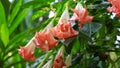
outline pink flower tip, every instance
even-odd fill
[[[34,52],[29,50],[28,48],[24,47],[20,47],[20,49],[18,49],[18,53],[22,56],[23,59],[32,61],[35,60],[34,53]]]

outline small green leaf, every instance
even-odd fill
[[[28,13],[28,11],[29,10],[25,9],[23,11],[22,10],[20,14],[19,12],[19,14],[12,25],[11,24],[10,30],[10,34],[17,28],[19,24],[23,21],[25,17]]]

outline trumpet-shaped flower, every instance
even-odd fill
[[[74,13],[71,19],[70,20],[72,21],[76,21],[77,19],[79,27],[82,28],[82,25],[90,22],[93,20],[93,16],[88,16],[88,12],[86,8],[82,8],[84,7],[79,3],[77,4],[75,9],[71,9]]]
[[[23,58],[26,60],[32,60],[30,61],[35,60],[34,53],[35,45],[32,40],[24,47],[20,47],[20,49],[18,49],[18,52],[22,57]]]
[[[56,57],[56,59],[54,61],[54,68],[61,68],[66,67],[66,65],[62,57],[60,56]]]
[[[117,17],[120,17],[120,0],[108,0],[112,5],[112,7],[110,7],[107,9],[110,13],[111,12],[115,13]]]
[[[38,33],[38,31],[35,35],[35,39],[34,42],[38,48],[42,49],[44,51],[48,51],[55,47],[57,45],[58,41],[54,38],[52,34],[50,33],[49,28],[51,28],[50,25],[50,23],[43,31]]]
[[[56,27],[52,28],[51,31],[54,36],[60,39],[67,38],[74,36],[78,34],[78,32],[73,29],[69,21],[67,20],[69,20],[69,16],[68,9],[65,9],[65,10],[62,15]]]
[[[64,46],[62,46],[58,52],[56,56],[54,62],[54,66],[53,64],[54,68],[66,68],[66,65],[64,61],[64,53],[63,55],[64,51]]]

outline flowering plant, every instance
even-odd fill
[[[120,38],[119,34],[120,28],[119,24],[120,25],[119,21],[120,17],[120,0],[100,0],[102,1],[95,0],[91,1],[91,0],[58,0],[52,1],[54,0],[43,1],[45,0],[35,0],[26,2],[25,0],[14,1],[10,1],[4,0],[6,1],[0,1],[0,38],[0,68],[26,68],[24,67],[31,68],[119,68],[120,60],[119,61],[120,55],[119,56],[120,50],[120,46],[119,48],[120,42]]]

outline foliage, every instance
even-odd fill
[[[8,0],[0,0],[0,68],[7,68],[11,67],[18,68],[24,68],[26,67],[31,68],[35,68],[44,64],[50,59],[53,59],[60,47],[64,44],[65,46],[65,56],[66,56],[71,53],[72,57],[72,65],[68,68],[116,68],[120,67],[120,52],[120,48],[115,48],[120,45],[119,40],[115,37],[120,35],[119,29],[120,25],[120,21],[118,17],[116,17],[107,11],[107,9],[110,5],[107,0],[85,0],[86,1],[84,4],[84,0],[80,0],[75,1],[71,0],[61,0],[61,2],[54,2],[54,0],[33,0],[31,1],[27,0],[29,2],[25,2],[26,0],[13,0],[13,2],[9,2]],[[53,20],[53,17],[51,18],[48,17],[49,13],[49,11],[52,11],[56,13],[56,16],[54,20],[54,25],[56,25],[57,24],[59,19],[67,4],[69,9],[74,8],[77,3],[77,2],[81,2],[82,4],[88,8],[89,14],[89,15],[94,16],[94,18],[92,22],[88,24],[84,24],[81,30],[79,31],[79,35],[68,39],[65,39],[65,41],[61,40],[57,46],[51,51],[47,53],[37,48],[35,50],[35,55],[37,58],[36,60],[32,62],[30,61],[26,61],[23,59],[21,57],[18,53],[18,50],[20,46],[25,46],[33,36],[34,36],[35,32],[43,30],[48,23],[52,20]],[[77,24],[75,24],[73,28],[77,30],[79,28],[76,28]],[[69,11],[71,16],[72,16],[73,12]],[[116,40],[119,43],[115,44]],[[53,58],[50,58],[51,55]],[[42,58],[46,57],[45,58],[45,59]]]

